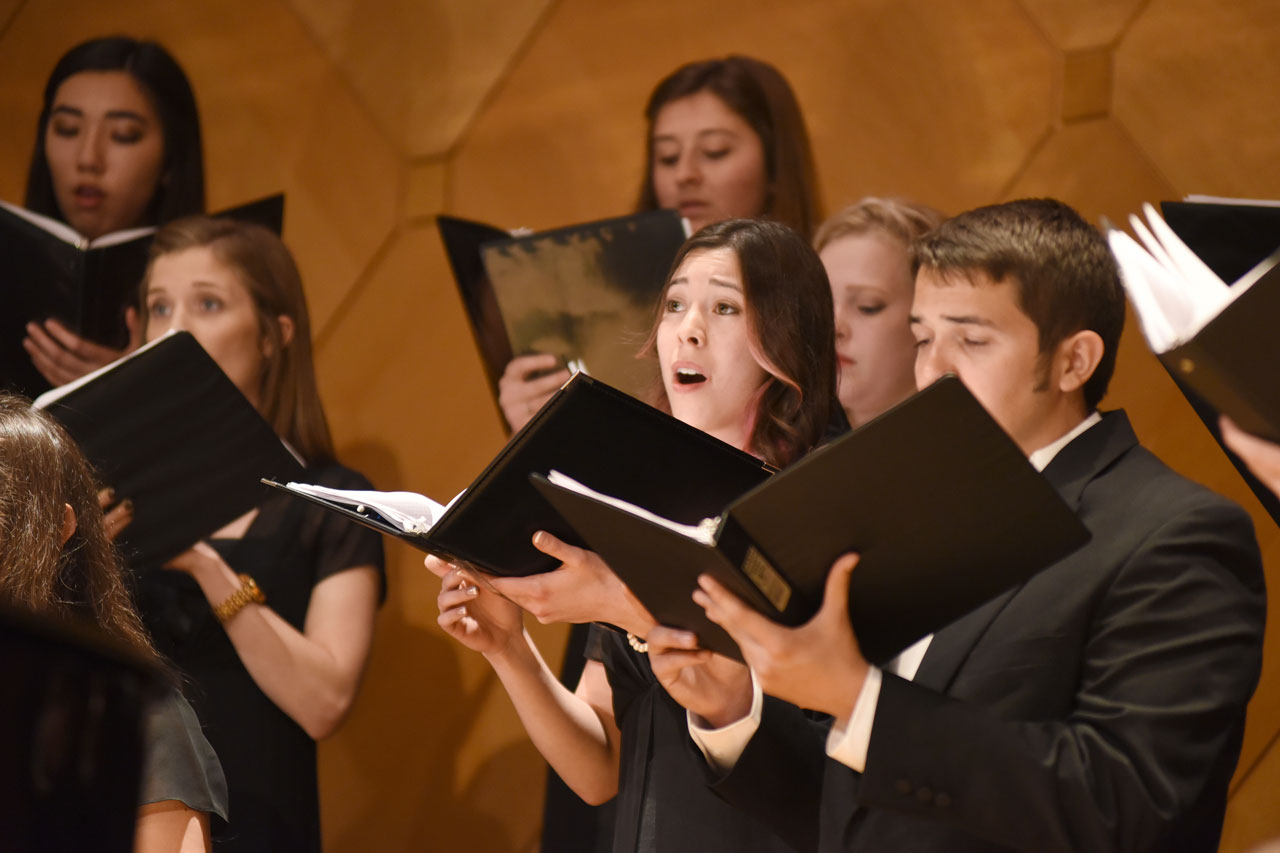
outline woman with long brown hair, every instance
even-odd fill
[[[681,66],[658,83],[646,103],[645,171],[635,210],[676,209],[694,232],[713,222],[734,218],[770,218],[809,237],[821,217],[821,202],[808,132],[796,96],[786,79],[774,66],[751,57],[735,56],[692,62]],[[511,429],[518,430],[569,376],[550,354],[520,355],[509,363],[499,383],[499,402]]]
[[[655,625],[653,618],[597,556],[538,531],[533,544],[566,564],[559,570],[580,579],[569,590],[534,602],[529,593],[542,583],[537,579],[494,578],[429,557],[426,565],[442,577],[439,623],[449,634],[486,657],[507,690],[535,745],[561,777],[588,803],[618,797],[614,851],[788,850],[782,841],[709,793],[686,745],[685,712],[662,690],[649,666],[642,639]],[[682,246],[665,285],[646,352],[658,359],[663,385],[660,402],[679,419],[778,466],[786,466],[820,442],[838,406],[831,299],[825,271],[805,239],[785,226],[762,220],[729,220],[703,228]],[[514,601],[527,605],[544,621],[598,622],[618,626],[622,632],[594,627],[587,666],[575,692],[558,684],[523,627],[523,613]],[[672,488],[679,488],[680,471],[671,471]]]
[[[315,741],[335,731],[353,702],[370,651],[376,610],[384,594],[383,554],[380,537],[321,510],[276,496],[161,568],[145,568],[139,580],[143,615],[160,648],[192,679],[191,700],[224,764],[235,812],[219,848],[229,850],[320,850]],[[306,480],[341,489],[370,489],[365,478],[336,462],[314,375],[308,314],[297,268],[287,249],[273,233],[257,226],[203,217],[175,221],[157,232],[143,286],[145,334],[149,341],[174,328],[190,332],[278,433],[307,461]]]
[[[90,465],[63,427],[21,398],[0,394],[0,603],[59,620],[87,622],[164,673],[170,668],[154,648],[133,605],[118,556],[106,532]],[[227,790],[219,764],[186,700],[172,685],[147,711],[144,718],[144,761],[134,848],[140,851],[207,851],[210,837],[209,815],[227,816]]]

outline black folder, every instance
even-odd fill
[[[1157,356],[1185,393],[1189,390],[1212,408],[1207,421],[1216,437],[1216,413],[1227,413],[1243,430],[1280,443],[1280,383],[1277,379],[1277,368],[1280,364],[1280,349],[1272,328],[1275,318],[1280,317],[1280,250],[1267,261],[1273,265],[1189,340]]]
[[[33,396],[49,389],[49,383],[36,371],[22,345],[27,322],[56,318],[72,331],[91,340],[118,349],[128,344],[128,331],[124,322],[125,308],[138,303],[138,290],[145,270],[155,227],[133,229],[86,241],[63,223],[12,206],[0,206],[0,355],[0,388]],[[277,194],[216,214],[262,225],[280,233],[283,217],[284,195]]]
[[[261,477],[295,478],[301,475],[302,465],[263,418],[189,333],[177,332],[160,339],[96,373],[37,400],[37,405],[61,421],[97,470],[104,484],[115,489],[117,497],[134,501],[133,519],[116,541],[132,566],[156,567],[255,507],[264,498]]]
[[[1192,251],[1224,281],[1229,283],[1240,279],[1258,263],[1280,248],[1280,204],[1236,203],[1182,200],[1160,202],[1160,209],[1165,221]]]
[[[881,665],[910,645],[1082,546],[1089,538],[1088,530],[956,377],[945,377],[897,407],[818,450],[732,502],[720,515],[713,546],[538,477],[537,486],[661,623],[694,631],[704,647],[740,659],[736,645],[691,599],[698,575],[708,573],[770,619],[794,626],[805,622],[820,607],[827,572],[838,556],[854,550],[862,555],[852,578],[850,613],[864,656]],[[618,496],[586,479],[574,477],[594,490]]]
[[[530,480],[530,474],[555,469],[595,483],[628,500],[652,507],[667,517],[694,523],[721,510],[729,502],[766,479],[773,470],[764,462],[581,372],[572,377],[507,444],[427,533],[405,533],[368,508],[361,512],[271,484],[445,559],[467,561],[493,574],[528,575],[555,569],[559,562],[534,548],[530,539],[541,529],[573,544],[583,544],[574,530],[543,498]]]
[[[589,373],[640,398],[658,382],[653,363],[634,358],[652,327],[657,301],[668,270],[686,235],[678,213],[664,209],[575,225],[516,237],[486,224],[439,216],[436,221],[496,399],[498,379],[514,355],[549,352],[564,362],[583,361]]]

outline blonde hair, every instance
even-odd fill
[[[309,317],[299,272],[290,252],[274,233],[260,226],[227,219],[198,216],[177,220],[159,229],[152,244],[147,274],[141,284],[144,303],[152,265],[159,256],[194,248],[207,247],[218,260],[235,270],[250,294],[259,323],[261,337],[267,342],[269,351],[260,389],[261,413],[277,432],[312,464],[334,460],[331,435],[319,397],[314,368]],[[291,338],[286,342],[279,317],[288,316],[294,325]]]
[[[813,241],[815,250],[820,252],[827,246],[841,238],[877,231],[883,232],[900,240],[909,248],[917,239],[940,224],[944,217],[940,212],[929,206],[905,200],[866,197],[831,216],[816,231]]]

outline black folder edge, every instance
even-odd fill
[[[288,484],[268,478],[261,478],[260,482],[264,485],[280,491],[295,498],[310,502],[347,518],[377,532],[392,536],[406,542],[419,550],[449,559],[449,556],[432,545],[426,537],[420,534],[404,531],[384,518],[370,507],[366,514],[349,508],[346,504],[290,488]]]
[[[664,614],[679,613],[673,625],[696,632],[703,647],[740,660],[742,655],[724,630],[713,623],[688,599],[696,585],[697,574],[706,571],[757,610],[773,620],[794,626],[809,618],[820,603],[822,589],[801,589],[794,578],[785,579],[800,593],[784,612],[767,602],[768,597],[715,548],[697,542],[667,528],[552,483],[538,473],[531,476],[538,490],[576,527],[589,545],[611,565],[659,621],[664,621]],[[962,609],[955,608],[947,620],[918,632],[907,642],[884,643],[879,636],[860,636],[864,654],[874,663],[883,664],[919,638],[942,627],[1062,559],[1088,542],[1091,534],[1042,476],[1027,464],[1027,471],[1042,479],[1041,498],[1052,497],[1061,506],[1062,540],[1046,550],[1046,559],[1029,563],[1019,576],[988,585]],[[682,586],[675,594],[648,583],[654,566],[649,559],[636,559],[618,548],[629,548],[586,528],[584,512],[632,519],[631,528],[651,532],[655,548],[680,540],[688,544],[688,554],[708,554],[696,571],[677,571],[675,584]],[[937,398],[961,394],[989,420],[988,416],[956,377],[945,377],[917,394]],[[734,501],[721,517],[721,534],[728,533],[734,519],[733,508],[775,485],[776,477]],[[901,410],[913,401],[914,397],[883,414],[836,442],[854,440],[863,431],[901,416]],[[876,601],[858,597],[859,581],[856,568],[850,594],[855,624],[859,612],[876,612]],[[779,477],[802,465],[822,465],[829,445],[811,454]],[[1008,445],[1008,451],[1025,461],[1025,454],[992,420],[990,425]],[[953,566],[938,566],[936,572],[948,572]],[[882,572],[875,582],[882,584],[886,580]],[[829,566],[821,567],[824,577]]]
[[[173,331],[101,370],[100,374],[42,404],[46,413],[60,421],[77,442],[93,448],[94,442],[81,436],[84,396],[94,397],[111,385],[110,380],[146,371],[154,376],[156,368],[147,363],[157,359],[179,359],[185,354],[208,367],[200,387],[210,390],[220,388],[222,398],[241,412],[240,422],[247,431],[239,435],[265,441],[268,435],[279,444],[278,453],[273,445],[268,455],[274,456],[273,468],[299,476],[306,466],[295,449],[277,435],[189,332]],[[210,528],[179,546],[173,545],[157,548],[150,544],[145,548],[131,544],[132,526],[126,529],[116,543],[126,558],[139,567],[161,564],[187,547],[253,508],[261,497],[262,489],[249,489],[252,480],[238,480],[234,484],[234,500],[224,498],[208,501],[214,508],[203,527]],[[90,457],[97,476],[111,477],[119,463]],[[96,423],[95,431],[120,432],[124,418],[109,424]],[[157,478],[161,466],[149,466],[141,478],[149,484]],[[148,516],[153,519],[160,515],[153,503],[148,509]],[[68,415],[75,417],[76,423],[67,425]],[[139,381],[131,378],[135,387]]]
[[[1242,276],[1280,250],[1280,208],[1256,205],[1185,201],[1161,201],[1161,213],[1169,227],[1221,278],[1231,286]],[[1219,415],[1226,411],[1222,406],[1213,404],[1182,375],[1176,359],[1156,356],[1200,420],[1272,520],[1280,526],[1280,498],[1258,479],[1242,460],[1223,442],[1219,425]],[[1265,437],[1273,437],[1280,424],[1272,424],[1246,404],[1235,411],[1247,413],[1236,421],[1243,428]],[[1233,301],[1220,316],[1230,313],[1236,307]],[[1236,391],[1223,388],[1229,396],[1236,396]],[[1254,286],[1265,284],[1259,279]]]
[[[298,492],[272,480],[264,484],[338,513],[350,520],[398,539],[419,550],[453,562],[471,563],[483,571],[504,576],[533,574],[554,569],[559,564],[554,558],[536,551],[530,542],[527,547],[537,563],[530,569],[496,565],[473,548],[450,541],[450,525],[469,513],[473,504],[486,496],[487,485],[507,468],[511,459],[521,453],[532,438],[540,433],[543,424],[554,417],[561,406],[570,402],[576,394],[594,394],[645,420],[660,421],[698,447],[715,448],[725,459],[740,458],[743,470],[757,470],[766,476],[774,470],[768,464],[668,415],[582,372],[571,377],[525,426],[510,439],[460,496],[456,498],[426,534],[407,533],[388,523],[372,511],[362,514],[323,498]],[[583,544],[575,531],[545,499],[528,478],[534,470],[523,471],[522,488],[529,500],[520,503],[537,507],[546,514],[531,521],[575,546]]]

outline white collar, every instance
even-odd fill
[[[1071,430],[1050,444],[1030,454],[1028,458],[1030,462],[1036,470],[1042,472],[1059,452],[1078,436],[1101,420],[1100,412],[1094,411],[1091,415],[1082,421]]]

